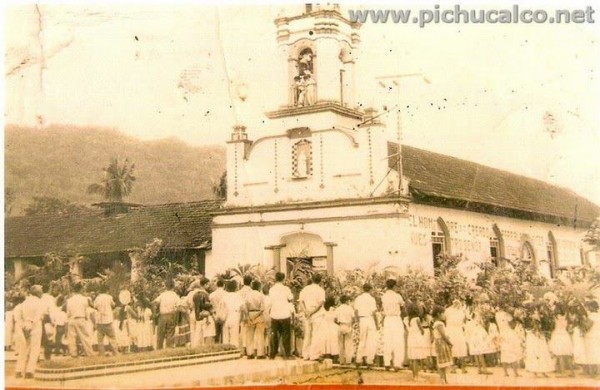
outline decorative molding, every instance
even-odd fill
[[[371,128],[367,128],[368,144],[368,154],[369,174],[369,184],[372,185],[374,184],[373,160],[372,143]]]
[[[266,181],[262,181],[264,182],[258,182],[246,183],[242,184],[246,187],[250,186],[254,186],[265,185],[269,183]]]
[[[213,229],[226,228],[249,227],[259,227],[280,225],[301,224],[331,222],[340,221],[363,220],[397,218],[408,218],[408,213],[393,212],[391,213],[386,213],[350,216],[329,217],[311,218],[302,218],[285,220],[263,221],[253,221],[233,223],[222,223],[216,224],[213,222],[211,226]]]
[[[236,198],[239,194],[238,189],[238,144],[234,145],[234,195]]]
[[[291,139],[304,138],[308,138],[312,136],[310,128],[306,127],[296,127],[298,128],[294,128],[286,130],[287,137]]]
[[[317,103],[307,106],[285,106],[276,111],[266,112],[265,115],[270,119],[275,119],[293,116],[305,115],[329,111],[351,118],[362,121],[364,114],[360,111],[342,106],[339,102],[329,101],[318,101]]]
[[[279,192],[278,185],[278,143],[276,139],[274,142],[274,192],[277,193]]]
[[[339,10],[333,10],[319,10],[313,11],[309,13],[290,17],[282,17],[275,19],[275,25],[278,27],[282,25],[289,24],[289,22],[308,18],[325,19],[334,19],[340,21],[354,29],[359,29],[362,25],[358,22],[353,22],[343,16]]]
[[[323,140],[323,136],[321,133],[319,137],[320,147],[320,158],[319,156],[320,164],[320,188],[322,189],[325,187],[324,182],[324,154],[323,150],[324,146]]]
[[[311,131],[311,134],[316,134],[330,132],[337,132],[342,134],[346,136],[352,144],[353,147],[357,148],[359,145],[355,138],[357,131],[355,130],[335,128],[329,129],[317,130]],[[262,137],[253,142],[248,148],[246,156],[246,160],[248,160],[252,152],[257,145],[265,141],[278,139],[289,138],[286,133],[279,135],[275,135]]]
[[[401,196],[387,196],[383,197],[354,198],[325,201],[316,201],[310,202],[263,205],[259,206],[237,207],[224,208],[210,213],[211,216],[245,214],[271,212],[314,209],[368,205],[379,204],[388,204],[392,203],[399,204],[408,204],[409,198]]]

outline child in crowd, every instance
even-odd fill
[[[354,353],[353,331],[354,311],[350,304],[350,298],[346,295],[342,295],[340,299],[340,305],[335,310],[335,322],[338,326],[339,359],[340,364],[345,365],[351,364]]]
[[[447,384],[447,373],[446,375],[447,368],[453,365],[452,348],[452,344],[445,331],[444,316],[444,308],[440,306],[435,306],[432,312],[432,316],[434,320],[432,332],[433,333],[434,343],[436,354],[438,371],[440,378],[442,384]]]
[[[498,327],[496,323],[495,317],[492,316],[487,322],[488,344],[491,352],[487,355],[488,359],[488,365],[493,367],[497,365],[500,357],[500,335]]]
[[[52,320],[56,327],[56,331],[54,349],[54,354],[57,354],[67,356],[68,354],[68,346],[66,338],[66,327],[68,318],[66,312],[61,309],[64,303],[64,298],[61,296],[57,298],[57,307],[53,310]]]
[[[383,311],[381,298],[377,296],[376,300],[377,304],[376,319],[377,325],[378,327],[376,335],[377,344],[376,350],[376,354],[374,362],[375,366],[382,367],[384,364],[383,355],[384,357],[384,351],[383,340],[384,342],[383,333]]]
[[[589,368],[589,375],[593,377],[597,377],[600,366],[600,347],[598,344],[598,340],[600,340],[600,320],[599,305],[597,301],[593,300],[586,303],[587,317],[590,321],[590,327],[584,335],[584,342],[586,354],[586,363]]]
[[[13,311],[14,303],[7,299],[5,309],[5,338],[4,351],[11,351],[13,348],[14,319]]]
[[[435,349],[433,346],[433,334],[432,332],[433,318],[431,315],[431,304],[426,304],[419,307],[421,318],[421,323],[424,330],[427,342],[427,351],[426,366],[431,372],[436,373],[436,364]]]
[[[325,299],[324,305],[325,313],[323,320],[323,326],[320,327],[323,333],[322,337],[323,343],[323,353],[324,357],[333,359],[333,363],[337,364],[339,359],[340,350],[339,341],[339,328],[336,322],[336,315],[335,298],[330,296]]]

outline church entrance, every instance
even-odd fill
[[[286,260],[286,270],[288,275],[292,273],[295,268],[302,268],[310,270],[313,272],[327,272],[327,256],[313,256],[309,257],[288,257]]]
[[[334,243],[324,242],[322,238],[317,234],[305,232],[297,232],[283,236],[280,240],[280,244],[267,248],[273,250],[274,262],[277,268],[285,272],[289,275],[296,269],[301,268],[310,272],[331,272],[333,269],[333,251]]]

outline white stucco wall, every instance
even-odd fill
[[[342,131],[331,129],[320,130],[313,128],[310,136],[303,138],[289,138],[282,129],[279,136],[273,136],[256,141],[244,158],[244,143],[229,143],[227,158],[228,186],[227,206],[252,206],[283,203],[343,199],[347,198],[364,198],[383,195],[389,190],[390,186],[388,182],[397,183],[397,175],[394,170],[388,174],[387,151],[387,141],[390,137],[388,129],[381,126]],[[310,141],[312,152],[312,174],[306,178],[298,179],[293,177],[293,146],[302,139]]]
[[[581,241],[585,233],[585,229],[575,229],[571,227],[484,214],[415,204],[411,204],[409,216],[411,231],[411,244],[416,248],[410,253],[416,253],[430,246],[429,241],[433,224],[437,224],[437,218],[442,217],[447,226],[450,234],[451,248],[453,254],[463,254],[466,258],[477,261],[487,260],[490,256],[490,238],[495,236],[492,229],[495,223],[503,236],[505,257],[513,259],[522,257],[521,249],[526,240],[532,245],[537,262],[548,259],[546,246],[551,231],[556,241],[556,257],[559,267],[581,265],[580,251]]]
[[[238,264],[261,263],[268,268],[272,267],[272,251],[264,248],[281,244],[286,236],[303,232],[319,236],[323,242],[335,243],[334,251],[334,270],[345,269],[366,268],[374,264],[381,268],[390,265],[421,268],[429,272],[433,270],[431,242],[431,230],[437,230],[437,217],[442,217],[449,229],[452,254],[461,254],[472,261],[487,261],[490,257],[489,241],[493,234],[492,226],[496,224],[503,234],[506,258],[521,258],[520,251],[524,241],[529,241],[534,250],[537,263],[547,258],[546,245],[548,233],[552,232],[556,240],[557,256],[559,267],[581,265],[580,242],[586,230],[562,226],[417,204],[409,204],[408,214],[396,203],[383,204],[246,214],[224,215],[215,217],[213,232],[213,250],[207,257],[206,268],[209,276]],[[285,257],[294,257],[303,246],[313,247],[309,256],[325,256],[325,247],[315,243],[305,243],[301,242],[281,248],[281,270],[285,269]]]

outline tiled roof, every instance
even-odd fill
[[[197,202],[156,205],[151,205],[131,210],[127,213],[105,217],[103,209],[69,215],[48,215],[13,217],[5,218],[5,257],[37,257],[53,251],[59,252],[68,249],[84,254],[124,251],[137,247],[143,248],[155,238],[163,240],[165,248],[184,248],[211,247],[211,226],[212,218],[209,213],[220,208],[221,201],[210,200]]]
[[[142,248],[156,237],[162,239],[167,248],[211,247],[211,213],[221,208],[221,201],[210,200],[197,202],[145,206],[119,215],[108,217],[100,210],[70,215],[55,215],[12,217],[5,219],[5,257],[38,257],[52,251],[62,251],[68,248],[82,254],[123,251],[136,247]],[[513,210],[530,215],[540,215],[587,222],[588,227],[600,214],[600,207],[569,190],[540,181],[456,158],[406,146],[402,146],[404,175],[409,178],[411,195],[417,202],[428,197],[432,203],[444,207],[444,200],[453,200],[487,206],[486,212],[490,210],[505,215],[506,210]]]
[[[571,191],[542,181],[514,174],[468,161],[403,145],[402,150],[404,175],[409,178],[411,195],[424,196],[440,199],[448,199],[471,202],[496,207],[504,210],[508,209],[548,216],[554,216],[570,220],[585,221],[588,225],[600,215],[600,207]]]

